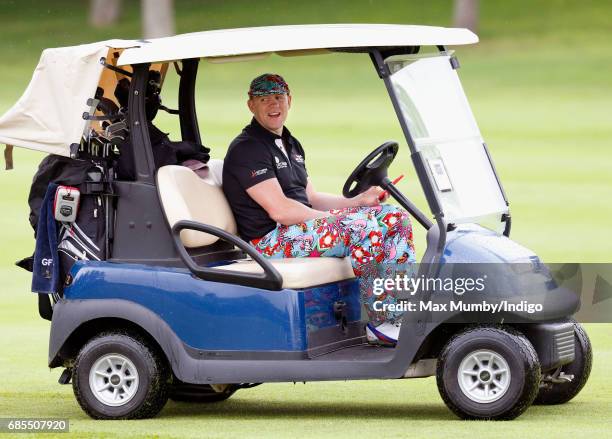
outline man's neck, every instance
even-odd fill
[[[277,130],[271,130],[267,128],[256,118],[254,118],[258,125],[267,131],[282,137],[282,135],[284,128],[284,124],[281,128]]]
[[[282,137],[283,129],[284,131],[284,127],[283,125],[280,129],[276,130],[271,130],[265,127],[263,128],[270,132],[274,134]],[[263,127],[263,125],[259,124]]]

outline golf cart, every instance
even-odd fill
[[[63,367],[60,384],[72,383],[77,400],[86,413],[99,420],[154,417],[169,399],[207,403],[225,400],[236,392],[262,383],[436,377],[441,396],[452,412],[465,419],[514,419],[533,403],[558,404],[571,400],[585,385],[591,368],[591,345],[582,327],[571,318],[580,304],[570,296],[559,296],[541,316],[512,320],[513,311],[483,325],[462,319],[460,311],[432,320],[430,310],[417,311],[404,319],[395,348],[366,344],[359,286],[347,258],[267,259],[236,235],[236,224],[221,188],[221,160],[210,160],[203,176],[178,163],[157,167],[151,140],[147,110],[151,72],[158,72],[160,89],[167,74],[179,74],[178,110],[168,110],[179,118],[182,141],[201,144],[194,95],[199,64],[256,60],[272,54],[287,56],[340,52],[369,61],[386,87],[403,132],[431,215],[420,210],[389,179],[386,171],[398,152],[398,142],[386,141],[363,160],[347,180],[342,194],[350,198],[376,184],[384,189],[426,230],[427,247],[419,266],[419,275],[435,277],[447,266],[470,263],[523,265],[523,273],[543,274],[537,255],[509,239],[512,219],[502,186],[457,77],[458,60],[445,46],[477,43],[477,37],[468,30],[404,25],[300,25],[210,31],[144,41],[111,41],[45,51],[28,89],[18,103],[0,119],[0,142],[69,157],[65,162],[90,163],[95,167],[81,187],[82,198],[95,197],[97,219],[102,218],[98,257],[75,256],[67,273],[61,276],[61,290],[51,295],[39,292],[39,314],[51,321],[48,367]],[[117,152],[135,167],[130,178],[119,177],[115,168]],[[119,105],[114,91],[123,78],[129,81],[127,105]],[[72,215],[69,192],[62,226],[79,223]]]

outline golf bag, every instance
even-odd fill
[[[80,161],[54,155],[50,155],[42,161],[34,177],[28,201],[30,206],[30,222],[35,231],[36,249],[33,256],[18,262],[18,265],[33,272],[33,291],[40,293],[52,293],[61,294],[64,284],[72,266],[78,260],[105,260],[105,205],[103,193],[104,169],[88,161]],[[81,194],[75,221],[70,223],[56,221],[53,214],[53,206],[55,199],[56,185],[64,185],[77,188]]]

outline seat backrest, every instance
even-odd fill
[[[190,220],[218,227],[232,234],[237,234],[236,223],[229,205],[221,188],[223,160],[209,160],[208,167],[209,175],[202,179],[192,170],[184,166],[170,165],[161,167],[157,172],[157,183],[162,206],[170,227],[174,226],[179,220]],[[201,232],[190,230],[182,230],[181,239],[184,245],[190,248],[210,245],[217,241],[218,237]]]

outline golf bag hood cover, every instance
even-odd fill
[[[4,115],[0,116],[0,144],[7,144],[69,157],[71,144],[79,144],[88,121],[83,119],[82,114],[89,110],[87,100],[94,97],[101,77],[103,66],[100,62],[101,58],[108,57],[110,51],[115,49],[140,46],[141,42],[126,40],[109,40],[96,43],[67,47],[48,49],[44,50],[30,82],[20,99]]]

